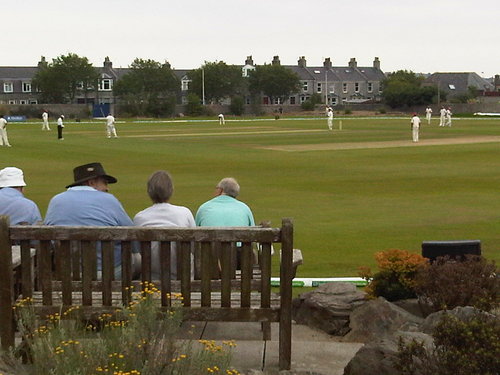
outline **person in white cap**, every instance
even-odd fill
[[[334,115],[333,111],[331,107],[328,107],[327,110],[327,123],[329,130],[333,130],[333,121]]]
[[[432,113],[432,110],[430,106],[427,106],[426,111],[426,119],[429,126],[431,122]]]
[[[444,126],[446,126],[451,127],[452,123],[452,116],[451,107],[449,107],[446,109],[445,122]]]
[[[42,130],[46,130],[50,131],[50,129],[48,119],[49,116],[47,111],[45,109],[42,114],[43,125],[42,126]]]
[[[413,116],[411,120],[412,138],[413,142],[418,142],[419,140],[419,129],[421,121],[417,114],[418,113],[413,113]]]
[[[3,146],[11,147],[11,146],[8,140],[6,127],[7,125],[7,119],[6,121],[3,115],[0,115],[0,145]]]
[[[115,125],[115,118],[110,112],[106,118],[106,120],[107,138],[111,138],[112,135],[115,138],[117,138],[117,135]]]
[[[34,202],[24,197],[24,188],[26,184],[23,177],[23,172],[21,169],[14,167],[6,167],[0,171],[0,215],[4,215],[9,216],[11,226],[12,225],[27,224],[32,225],[42,221],[40,210]]]
[[[60,116],[57,121],[58,139],[60,140],[64,140],[63,135],[64,122],[63,124],[64,115],[60,115]]]

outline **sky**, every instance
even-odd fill
[[[187,0],[87,0],[80,2],[65,0],[6,0],[2,7],[2,26],[0,32],[0,66],[35,66],[42,55],[50,62],[58,56],[74,53],[89,60],[96,67],[101,66],[108,55],[114,67],[128,67],[135,58],[150,59],[160,62],[168,61],[174,69],[196,69],[206,62],[223,61],[228,64],[243,65],[247,56],[252,56],[255,64],[271,63],[273,56],[279,56],[282,65],[296,65],[299,57],[305,56],[308,66],[322,66],[324,59],[329,57],[334,66],[346,66],[351,58],[355,57],[359,66],[372,66],[375,56],[380,58],[382,71],[389,72],[404,69],[419,73],[448,72],[475,72],[484,77],[491,77],[500,73],[500,28],[498,24],[500,0],[306,0],[219,0],[215,1]]]

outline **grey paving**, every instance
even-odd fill
[[[211,323],[187,323],[185,329],[187,334],[185,338],[213,340],[235,340],[236,346],[233,350],[233,366],[243,374],[277,374],[279,369],[278,352],[278,332],[279,328],[277,324],[272,324],[270,341],[263,341],[260,323],[233,323],[225,322]],[[338,337],[333,337],[321,331],[302,325],[294,324],[292,332],[292,373],[303,374],[342,375],[343,369],[363,344],[359,343],[350,343],[340,342]]]

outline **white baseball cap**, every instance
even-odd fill
[[[0,171],[0,188],[7,187],[17,187],[26,186],[23,176],[23,172],[21,169],[14,167],[6,167]]]

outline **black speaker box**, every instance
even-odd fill
[[[466,255],[481,255],[481,240],[461,240],[459,241],[426,241],[422,242],[422,256],[433,261],[438,257],[447,256],[451,258],[459,258],[463,260]]]

